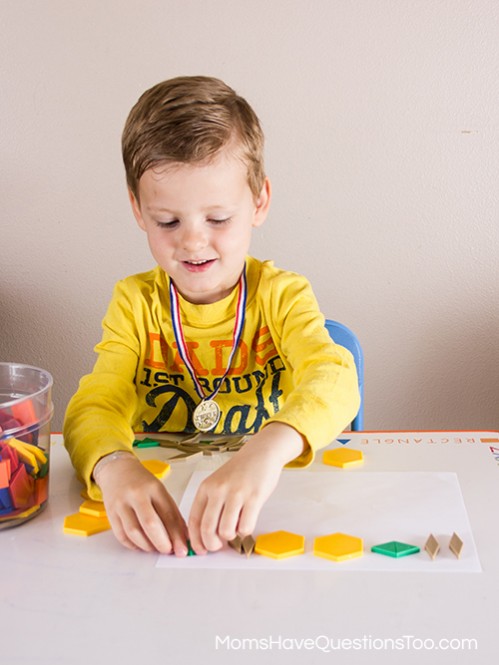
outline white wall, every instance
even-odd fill
[[[128,209],[120,151],[120,134],[127,112],[142,91],[160,80],[184,73],[220,76],[247,98],[260,115],[267,137],[267,167],[275,188],[271,217],[255,238],[254,254],[308,275],[325,313],[350,325],[358,332],[366,353],[366,425],[370,428],[499,428],[499,201],[499,2],[491,0],[0,0],[0,227],[0,359],[37,364],[50,370],[55,377],[56,429],[61,427],[64,408],[81,375],[91,369],[102,317],[116,279],[152,266],[145,240]]]

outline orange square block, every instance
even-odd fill
[[[35,478],[35,502],[40,505],[47,501],[48,497],[48,475],[41,478]]]
[[[11,466],[10,459],[2,459],[0,462],[0,489],[6,489],[9,485],[11,474]]]

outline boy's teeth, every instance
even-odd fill
[[[197,261],[188,261],[188,263],[195,265],[200,265],[205,263],[209,261],[207,260],[201,260]]]

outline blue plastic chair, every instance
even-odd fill
[[[359,341],[357,337],[349,328],[342,324],[332,320],[326,319],[325,325],[331,338],[338,344],[349,350],[352,354],[356,364],[358,379],[359,390],[361,399],[359,411],[351,424],[351,431],[362,431],[364,426],[364,355]]]

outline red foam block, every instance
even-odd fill
[[[20,422],[23,426],[27,427],[32,425],[37,422],[37,418],[35,410],[33,403],[31,399],[27,399],[11,406],[11,410],[14,418]]]
[[[0,457],[3,461],[7,459],[10,460],[11,474],[13,474],[19,466],[19,458],[16,450],[8,445],[8,443],[0,444]]]
[[[20,465],[16,471],[12,475],[9,489],[13,504],[16,509],[23,508],[28,508],[34,505],[34,479],[28,474],[24,465]]]

